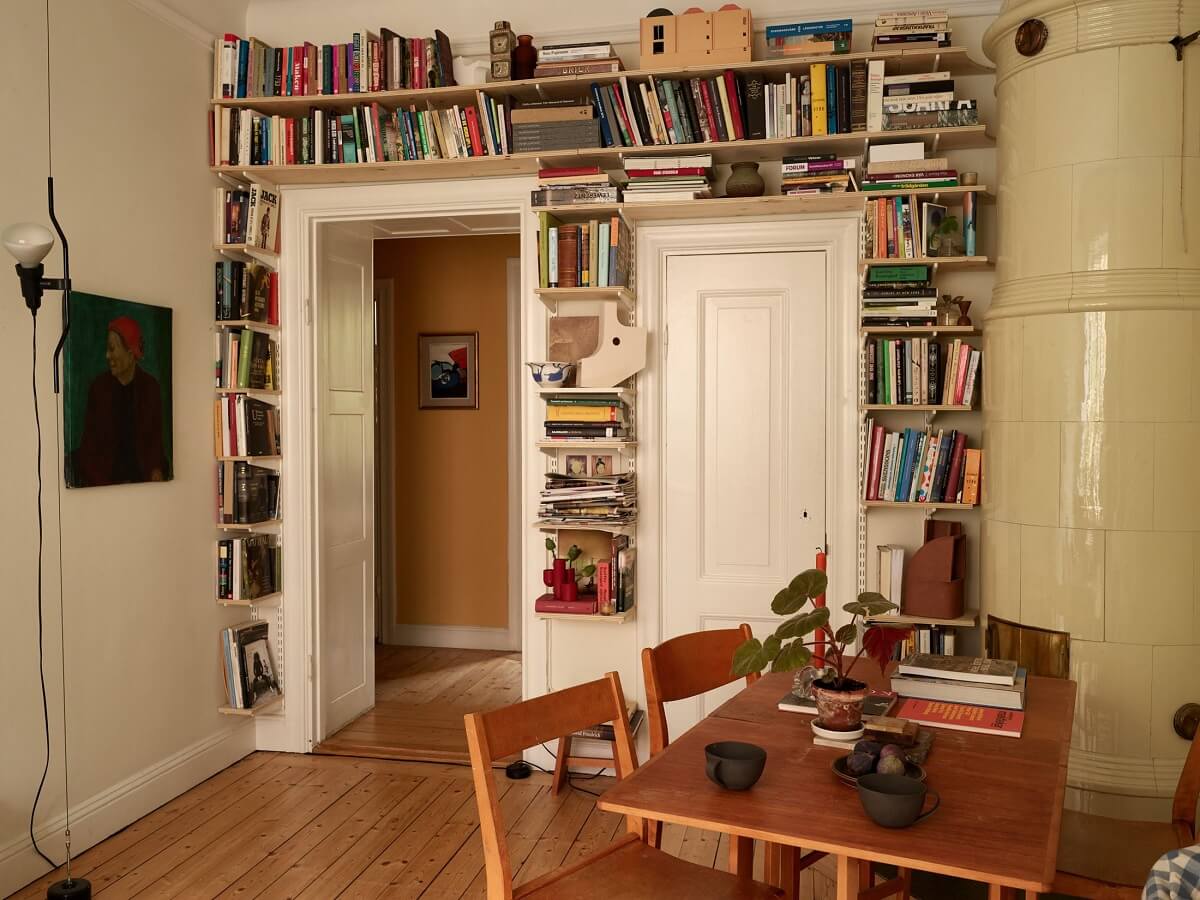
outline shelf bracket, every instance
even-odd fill
[[[939,52],[934,54],[932,65],[930,72],[936,72],[940,69],[942,54]]]
[[[941,137],[941,132],[939,131],[933,135],[932,141],[931,152],[935,157],[937,154]]]

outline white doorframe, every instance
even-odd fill
[[[660,602],[664,585],[663,484],[663,403],[662,350],[667,259],[676,255],[802,251],[824,251],[826,255],[827,300],[826,331],[828,376],[826,382],[826,515],[830,584],[828,600],[835,621],[844,616],[840,607],[857,592],[857,457],[858,435],[857,388],[859,215],[851,214],[830,217],[773,218],[769,221],[644,227],[638,233],[638,288],[639,322],[650,330],[652,357],[639,386],[639,483],[657,488],[639,492],[638,616],[639,646],[653,646],[663,639],[663,612]],[[772,629],[778,624],[773,618],[763,622]]]
[[[446,215],[457,216],[517,214],[522,251],[521,310],[529,308],[536,280],[535,228],[530,225],[529,194],[535,179],[523,177],[455,181],[282,189],[280,280],[283,325],[280,336],[285,388],[281,399],[285,453],[283,500],[284,581],[285,589],[280,609],[282,624],[274,636],[276,654],[280,657],[286,698],[282,715],[256,718],[256,747],[263,749],[308,753],[314,744],[319,696],[316,632],[318,593],[312,549],[317,546],[316,453],[316,330],[312,321],[316,271],[315,238],[321,224]],[[521,501],[509,528],[526,532],[525,455],[509,463],[519,484]],[[528,402],[521,402],[520,435],[527,441]],[[523,646],[523,634],[513,634],[512,616],[506,639],[514,646]],[[522,346],[530,330],[523,315],[520,330]],[[522,367],[512,366],[513,382],[523,378]],[[520,568],[527,569],[525,553]]]
[[[394,538],[394,528],[397,520],[395,454],[396,441],[394,408],[395,396],[394,343],[392,335],[394,320],[395,286],[394,278],[374,278],[376,304],[376,343],[379,362],[378,380],[376,384],[378,407],[382,412],[378,426],[378,444],[380,452],[376,456],[376,476],[379,487],[376,522],[383,520],[391,524],[386,534]],[[383,598],[377,633],[382,642],[391,644],[395,617],[396,574],[394,541],[378,544],[380,563],[380,591]]]

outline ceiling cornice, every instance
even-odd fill
[[[177,30],[186,36],[212,50],[215,33],[169,6],[161,0],[127,0],[128,3],[161,22]]]

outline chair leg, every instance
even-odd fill
[[[663,822],[655,820],[645,820],[646,843],[653,848],[657,849],[661,849],[661,845],[663,830]]]
[[[754,843],[753,838],[735,835],[731,835],[729,845],[729,871],[740,878],[749,879],[753,878],[754,852]]]
[[[551,788],[552,795],[557,796],[567,786],[569,775],[569,759],[571,752],[571,736],[567,735],[559,739],[554,770],[552,775]]]

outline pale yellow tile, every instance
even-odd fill
[[[1183,76],[1185,83],[1183,94],[1192,101],[1182,105],[1183,113],[1184,146],[1183,155],[1187,157],[1200,157],[1200,103],[1195,103],[1195,98],[1200,97],[1200,64],[1196,64],[1194,56],[1183,67]],[[1190,31],[1200,27],[1200,8],[1192,12],[1194,23],[1190,27]],[[1186,23],[1181,33],[1189,33],[1189,27]]]
[[[1189,743],[1174,733],[1172,722],[1175,712],[1183,703],[1200,702],[1200,649],[1193,645],[1183,646],[1157,646],[1153,648],[1151,712],[1151,751],[1155,758],[1181,758],[1187,755]]]
[[[1031,316],[1025,319],[1022,335],[1022,357],[1024,372],[1022,387],[1022,418],[1031,421],[1077,421],[1084,418],[1084,399],[1087,391],[1091,389],[1087,322],[1092,313],[1066,313],[1051,315]]]
[[[1161,190],[1163,181],[1162,164],[1158,158],[1126,158],[1083,163],[1074,166],[1071,224],[1072,266],[1075,271],[1160,267],[1163,257],[1163,205]]]
[[[1154,498],[1154,529],[1167,531],[1200,531],[1200,470],[1196,465],[1197,447],[1200,447],[1200,423],[1184,423],[1161,423],[1154,425],[1154,464],[1152,477]]]
[[[1012,449],[1017,455],[1017,482],[1011,488],[1015,495],[1015,504],[1020,523],[1051,526],[1059,523],[1060,424],[1056,422],[1023,422],[1019,428],[1020,444]]]
[[[1136,758],[1147,758],[1150,750],[1150,709],[1152,660],[1151,647],[1126,644],[1073,641],[1071,648],[1071,677],[1077,684],[1076,712],[1072,732],[1072,746],[1086,751]]]
[[[1021,526],[1021,623],[1068,632],[1076,639],[1099,641],[1104,639],[1104,533],[1099,531],[1028,526]]]
[[[1033,115],[1036,156],[1033,167],[1037,169],[1071,164],[1079,161],[1107,159],[1118,155],[1118,108],[1112,101],[1118,90],[1118,49],[1109,49],[1069,55],[1034,66],[1033,90],[1022,98],[1029,102],[1032,94],[1036,99],[1018,112],[1023,116]],[[1064,102],[1064,98],[1087,98],[1107,98],[1107,102]]]
[[[1200,269],[1200,159],[1194,156],[1182,158],[1163,158],[1163,265],[1169,268]],[[1200,72],[1200,63],[1193,67]]]
[[[981,483],[981,503],[985,516],[990,519],[1006,522],[1018,522],[1015,491],[1019,478],[1020,422],[993,421],[984,424],[982,445],[985,449],[984,458],[985,471]]]
[[[1200,533],[1195,533],[1193,537],[1193,549],[1194,565],[1193,588],[1193,644],[1200,644]]]
[[[1124,157],[1166,156],[1179,154],[1181,135],[1182,82],[1179,65],[1172,54],[1153,44],[1144,44],[1119,48],[1118,89],[1118,155]]]
[[[1013,621],[1020,621],[1022,608],[1021,589],[1021,527],[1012,523],[985,520],[982,525],[980,562],[981,574],[981,609],[986,613]]]
[[[1060,461],[1061,525],[1074,528],[1133,529],[1149,530],[1153,524],[1153,492],[1149,489],[1153,463],[1153,442],[1144,424],[1111,423],[1063,423]]]
[[[1020,227],[1008,230],[1005,237],[1013,258],[1013,277],[1020,278],[1071,272],[1072,183],[1073,169],[1070,165],[1049,169],[1043,169],[1008,178],[1014,190],[1014,209],[1031,211],[1017,220]]]
[[[1192,312],[1183,310],[1130,310],[1105,313],[1095,312],[1087,314],[1084,358],[1085,376],[1084,412],[1087,419],[1126,422],[1187,421],[1191,419],[1189,407],[1193,374],[1194,345],[1191,339]]]
[[[1096,815],[1138,821],[1169,821],[1171,816],[1171,799],[1167,797],[1143,797],[1119,795],[1068,787],[1064,797],[1064,808]]]
[[[1020,318],[1007,318],[991,321],[984,332],[984,357],[987,367],[986,375],[983,379],[983,407],[991,420],[1015,421],[1022,418],[1022,381],[1024,368],[1022,346],[1022,336],[1026,319]]]
[[[1194,638],[1195,618],[1195,542],[1192,533],[1139,531],[1108,531],[1105,549],[1105,640],[1163,645],[1191,644]]]

